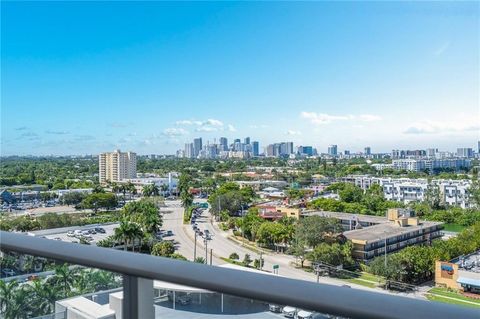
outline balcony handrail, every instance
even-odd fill
[[[49,240],[10,232],[0,231],[0,249],[49,258],[69,263],[107,270],[129,276],[160,280],[177,284],[195,287],[245,298],[259,300],[282,305],[287,305],[324,313],[354,318],[431,318],[440,319],[463,318],[461,319],[478,318],[478,310],[381,293],[317,283],[278,276],[224,268],[137,253],[128,252],[107,248]]]

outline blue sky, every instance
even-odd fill
[[[165,2],[1,2],[1,125],[2,155],[19,154],[93,154],[118,148],[145,154],[173,153],[195,137],[202,136],[205,141],[224,136],[230,138],[250,136],[264,144],[281,141],[293,141],[298,145],[312,145],[324,152],[328,144],[339,144],[339,149],[360,150],[369,144],[373,151],[389,151],[393,148],[437,147],[441,149],[453,149],[459,146],[474,146],[480,137],[479,74],[479,2],[433,2],[303,3]]]

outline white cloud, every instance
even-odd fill
[[[207,119],[206,121],[202,123],[202,125],[217,126],[223,126],[224,124],[220,120],[212,119]]]
[[[362,121],[369,122],[376,121],[380,121],[382,119],[381,117],[377,115],[367,114],[363,114],[358,116],[358,118]]]
[[[195,129],[196,132],[210,132],[219,131],[220,129],[216,127],[204,126],[202,126]]]
[[[448,123],[432,121],[426,121],[418,122],[414,123],[403,132],[406,134],[429,134],[452,133],[457,133],[473,131],[480,131],[480,126],[478,123],[463,121],[456,121],[452,123]]]
[[[175,124],[178,125],[201,125],[202,123],[201,121],[187,120],[179,120],[181,121],[176,121]]]
[[[47,134],[58,135],[62,135],[69,134],[69,132],[67,131],[60,131],[50,130],[46,130],[45,133]]]
[[[301,117],[310,120],[312,123],[317,124],[328,124],[334,121],[341,120],[348,120],[352,118],[354,116],[350,115],[340,116],[325,114],[326,113],[307,112],[303,111],[305,112],[301,112]]]
[[[182,128],[167,128],[163,130],[162,135],[169,137],[181,136],[189,134],[188,133],[188,131]]]
[[[353,120],[367,122],[377,121],[381,120],[381,117],[377,115],[367,114],[353,115],[349,114],[345,115],[332,115],[323,113],[309,112],[303,111],[300,115],[302,118],[310,120],[311,123],[318,125],[329,124],[335,121],[344,121]]]
[[[299,131],[293,130],[289,130],[285,133],[288,135],[294,135],[292,136],[298,135],[296,136],[301,135],[303,134]]]
[[[225,131],[229,131],[233,132],[237,130],[230,124],[226,125],[221,121],[217,119],[208,119],[203,121],[193,120],[180,120],[175,122],[175,125],[180,126],[185,125],[189,125],[196,126],[195,131],[198,132],[208,132]]]

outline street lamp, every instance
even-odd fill
[[[205,253],[205,264],[208,264],[208,241],[210,240],[208,236],[209,235],[204,234],[203,239],[204,237]]]

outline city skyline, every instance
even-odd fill
[[[367,145],[375,152],[389,152],[393,149],[424,149],[433,147],[453,151],[459,147],[475,147],[479,137],[479,12],[475,3],[299,3],[295,4],[269,3],[141,3],[134,5],[64,2],[46,4],[19,2],[2,2],[2,126],[1,133],[2,155],[39,155],[94,154],[113,149],[133,150],[141,154],[172,154],[195,137],[202,136],[205,142],[224,135],[229,139],[250,136],[263,146],[281,141],[291,141],[296,145],[310,145],[322,152],[331,144],[338,144],[340,150],[362,151]],[[114,5],[117,15],[109,15]]]

